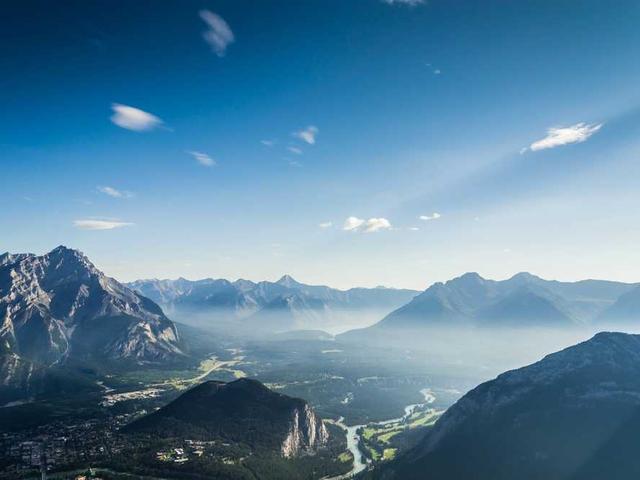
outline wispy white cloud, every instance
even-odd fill
[[[332,227],[333,223],[330,221],[326,221],[328,222],[323,222],[318,225],[320,228],[325,229]]]
[[[441,218],[441,214],[436,212],[435,212],[430,215],[423,215],[419,216],[419,219],[425,221],[427,221],[436,220]]]
[[[391,223],[385,218],[369,218],[367,220],[352,216],[346,219],[343,225],[343,230],[348,231],[360,231],[370,233],[391,228]]]
[[[418,231],[420,230],[419,227],[415,227],[416,226],[412,227],[409,227],[409,230],[412,231]]]
[[[276,141],[274,140],[269,140],[265,139],[260,141],[261,144],[267,147],[272,147],[275,145]]]
[[[427,63],[426,65],[431,71],[434,75],[439,75],[442,73],[441,69],[434,67],[431,63]]]
[[[289,158],[288,163],[290,166],[299,168],[302,167],[302,163],[299,163],[301,162],[294,160],[290,160]]]
[[[565,127],[552,127],[548,129],[546,137],[533,143],[528,147],[522,148],[521,153],[525,153],[527,150],[536,151],[553,148],[565,145],[584,142],[594,134],[599,131],[603,124],[589,124],[582,122],[571,126]]]
[[[346,219],[343,225],[343,230],[348,231],[354,231],[359,229],[365,222],[365,220],[357,217],[351,216]]]
[[[212,167],[217,165],[217,162],[211,157],[207,154],[203,152],[193,151],[186,152],[193,157],[200,165],[207,167]]]
[[[287,149],[290,152],[299,155],[300,155],[304,152],[299,147],[293,146],[288,146]]]
[[[105,194],[114,198],[121,198],[126,199],[135,197],[133,193],[128,191],[122,191],[112,187],[108,186],[98,186],[97,189],[99,192]]]
[[[294,136],[307,143],[312,145],[316,143],[316,138],[320,130],[315,126],[311,125],[300,131],[294,132]]]
[[[425,3],[425,0],[381,0],[385,3],[391,5],[403,5],[414,6]]]
[[[76,220],[72,223],[76,228],[86,230],[110,230],[134,225],[135,223],[110,220],[82,219],[80,220]]]
[[[134,131],[146,131],[154,129],[163,124],[163,121],[157,116],[134,107],[129,106],[116,103],[112,103],[113,114],[110,118],[114,124],[122,128]]]
[[[229,26],[224,19],[215,13],[208,10],[201,10],[199,13],[201,19],[206,23],[209,28],[202,34],[204,39],[208,43],[215,54],[222,58],[225,55],[228,45],[235,41],[235,37]]]

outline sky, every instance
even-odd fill
[[[524,271],[559,280],[595,278],[640,282],[640,5],[637,1],[570,0],[477,0],[134,1],[65,0],[57,3],[27,0],[5,4],[0,32],[0,251],[45,253],[60,244],[82,250],[104,273],[124,281],[140,278],[239,278],[275,280],[286,272],[301,281],[343,288],[380,285],[421,289],[471,270],[497,280]]]

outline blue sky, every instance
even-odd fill
[[[64,1],[56,5],[28,0],[6,7],[0,38],[0,134],[2,251],[41,253],[61,244],[81,249],[105,272],[122,280],[146,277],[211,277],[274,279],[286,272],[303,281],[343,287],[384,285],[418,288],[471,270],[496,279],[524,270],[557,279],[602,278],[638,281],[640,262],[640,155],[640,5],[636,2],[574,1],[350,0],[318,1]]]

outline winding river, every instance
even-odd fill
[[[351,478],[362,471],[366,469],[370,462],[365,456],[359,445],[360,435],[357,434],[358,429],[366,426],[366,424],[347,426],[344,422],[344,418],[340,416],[340,419],[334,423],[346,431],[347,439],[347,447],[353,457],[353,466],[351,470],[345,474],[325,479],[328,480],[343,480]],[[436,398],[430,389],[424,389],[420,390],[425,402],[407,405],[404,410],[404,414],[400,417],[378,422],[370,422],[378,425],[384,425],[405,420],[409,418],[416,408],[423,407],[433,403]]]

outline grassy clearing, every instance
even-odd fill
[[[395,448],[385,448],[383,452],[383,456],[382,457],[383,461],[386,461],[391,460],[396,457],[397,449]]]
[[[410,418],[409,428],[414,428],[418,427],[431,426],[436,422],[440,415],[440,413],[433,411],[428,411],[423,414],[419,415],[414,419]]]
[[[345,451],[338,456],[338,460],[343,463],[348,463],[353,461],[353,456],[351,452],[349,451]]]
[[[377,437],[379,441],[386,444],[396,435],[402,432],[403,429],[396,429],[380,434]]]
[[[370,440],[377,432],[377,430],[375,428],[367,427],[365,428],[364,429],[362,435],[365,440]]]

